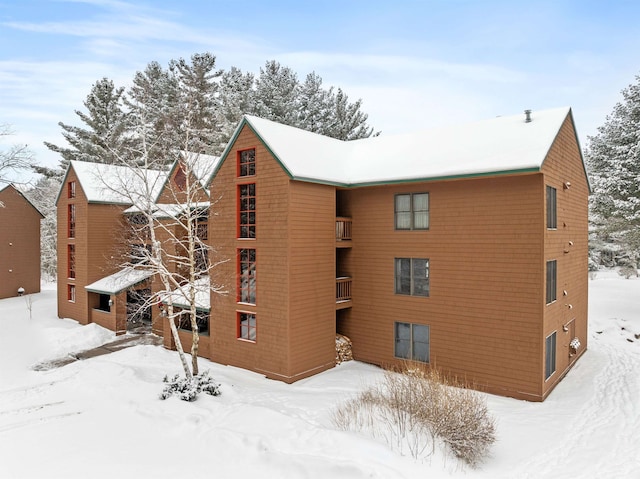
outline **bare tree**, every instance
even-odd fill
[[[12,145],[6,150],[0,148],[0,184],[12,182],[16,183],[19,182],[17,176],[20,172],[31,170],[35,165],[32,152],[29,149],[27,145]],[[9,125],[5,124],[0,124],[0,140],[13,134]]]

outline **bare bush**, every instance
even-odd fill
[[[414,458],[433,453],[438,442],[442,443],[458,458],[475,468],[487,456],[495,439],[495,424],[488,411],[485,399],[477,392],[466,388],[464,383],[445,379],[436,369],[430,369],[422,365],[407,363],[400,372],[387,371],[382,382],[363,391],[360,395],[344,404],[335,411],[333,416],[334,424],[341,429],[361,432],[382,440],[401,453],[407,450]]]

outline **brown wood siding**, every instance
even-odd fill
[[[0,299],[17,296],[19,287],[24,288],[25,295],[40,292],[40,225],[41,215],[13,186],[9,186],[0,192],[0,222],[2,226],[0,226]]]
[[[214,361],[257,371],[271,377],[286,380],[290,377],[289,350],[290,339],[288,327],[289,309],[289,262],[288,253],[289,231],[289,178],[263,145],[246,126],[240,133],[211,185],[211,206],[209,224],[209,241],[216,249],[213,260],[228,260],[213,271],[212,279],[215,283],[224,285],[229,294],[223,295],[212,293],[211,346],[211,357]],[[257,291],[256,305],[241,305],[236,302],[236,286],[237,252],[239,248],[252,248],[256,249]],[[237,211],[237,184],[255,183],[257,200],[256,209],[256,239],[236,239]],[[236,319],[238,311],[255,313],[257,320],[257,340],[253,342],[237,339],[237,328]],[[237,179],[236,153],[241,149],[256,148],[256,176]]]
[[[543,272],[541,268],[543,247],[541,227],[544,217],[541,175],[532,175],[475,179],[365,188],[348,191],[349,213],[353,219],[353,246],[351,254],[353,308],[344,325],[339,323],[338,328],[352,339],[355,358],[365,361],[385,365],[397,364],[394,354],[394,321],[425,324],[430,326],[431,363],[474,382],[479,387],[498,393],[534,397],[541,395],[540,374],[542,324]],[[397,295],[394,291],[394,257],[428,258],[430,262],[430,294],[428,298]],[[395,231],[394,226],[394,194],[422,192],[430,193],[430,229],[426,231]]]
[[[567,117],[543,165],[544,183],[556,189],[557,200],[557,230],[548,230],[545,223],[545,261],[557,259],[557,300],[544,308],[544,325],[543,338],[556,331],[556,371],[548,380],[544,382],[544,350],[541,376],[543,383],[543,395],[547,396],[577,359],[587,349],[588,288],[588,185],[571,119]],[[572,339],[569,324],[574,319],[575,336],[579,338],[581,345],[577,355],[569,356],[569,343]],[[569,189],[563,185],[570,183]]]
[[[336,196],[334,187],[293,181],[290,188],[291,197],[289,215],[290,240],[289,253],[290,305],[289,309],[290,347],[291,354],[290,363],[291,376],[296,380],[334,366],[335,356],[335,308],[336,294],[335,201]]]

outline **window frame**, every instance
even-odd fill
[[[546,263],[545,283],[546,289],[546,304],[548,305],[554,303],[557,299],[557,260],[548,260]]]
[[[75,205],[76,204],[72,203],[68,205],[68,229],[67,227],[68,233],[68,238],[75,238],[76,228],[76,210]]]
[[[410,323],[402,321],[394,321],[394,358],[398,359],[416,361],[422,362],[426,364],[430,364],[430,325],[427,325],[419,323]],[[426,328],[427,337],[427,341],[416,341],[416,335],[414,330],[418,328]],[[422,358],[416,357],[416,348],[415,346],[417,343],[422,344],[426,344],[426,359]],[[409,334],[409,338],[400,338],[398,333],[400,325],[408,326]],[[398,355],[398,346],[402,341],[405,341],[407,346],[407,355]]]
[[[251,147],[253,148],[248,148],[237,151],[237,177],[252,177],[256,175],[256,151],[255,147]],[[245,156],[251,152],[253,152],[253,157],[249,161],[245,161]]]
[[[76,286],[72,284],[68,284],[67,287],[67,298],[68,302],[76,303]]]
[[[77,181],[73,180],[68,182],[67,187],[68,198],[71,199],[76,197],[76,182]]]
[[[257,269],[256,262],[257,256],[255,248],[239,248],[237,252],[237,295],[236,302],[243,304],[256,305],[257,299]],[[246,285],[243,276],[245,271],[248,273],[246,277]],[[246,252],[247,258],[243,257]]]
[[[248,342],[257,343],[257,316],[255,312],[243,311],[237,311],[237,335],[236,333],[237,339]],[[246,328],[246,334],[243,333],[243,316],[247,317],[248,322]],[[253,326],[251,323],[251,316],[253,320]]]
[[[67,244],[67,274],[68,272],[67,279],[76,279],[76,257],[75,244]]]
[[[197,309],[196,312],[196,320],[198,327],[198,334],[204,336],[210,336],[210,311],[208,311]],[[178,329],[191,332],[191,320],[189,310],[182,310],[179,315]],[[201,327],[201,324],[206,324],[206,328]]]
[[[394,293],[399,295],[430,298],[430,258],[414,258],[396,257],[394,260]],[[416,271],[416,263],[423,260],[426,264],[424,269],[426,273],[426,287],[421,288],[426,291],[426,294],[416,293],[417,288],[416,287],[417,283],[415,275]],[[401,274],[403,269],[401,263],[404,261],[409,261],[409,292],[403,292],[403,285],[406,280]]]
[[[553,230],[557,229],[557,189],[549,185],[546,185],[546,217],[547,229]]]
[[[256,208],[257,204],[256,185],[255,183],[244,183],[237,186],[237,196],[238,200],[237,211],[237,238],[242,239],[256,239]],[[243,188],[249,188],[248,194],[243,195]],[[246,214],[247,221],[243,222],[243,215]],[[251,199],[253,199],[253,209],[250,208],[251,204]],[[253,195],[250,190],[253,185]],[[251,215],[253,215],[253,221],[250,221]],[[244,209],[246,200],[247,209]]]
[[[394,195],[394,229],[397,231],[428,231],[430,228],[430,192],[418,192],[416,193],[399,193]],[[427,197],[426,204],[426,210],[416,210],[415,207],[414,197],[424,195]],[[399,214],[409,214],[409,227],[400,227],[398,223]],[[416,216],[420,213],[426,214],[426,227],[416,227]],[[402,197],[408,197],[409,201],[409,210],[399,210],[398,200]]]
[[[553,331],[552,333],[548,335],[545,339],[545,382],[552,377],[555,373],[557,369],[557,331]]]

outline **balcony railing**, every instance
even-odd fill
[[[336,217],[336,241],[351,240],[352,238],[352,219],[345,217]]]
[[[351,300],[351,289],[352,277],[337,277],[336,280],[336,302],[342,302]]]

